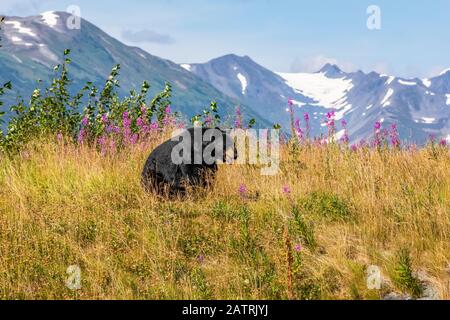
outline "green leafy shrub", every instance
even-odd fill
[[[423,286],[420,280],[415,276],[413,271],[412,260],[408,249],[402,248],[397,254],[397,264],[394,271],[394,281],[401,289],[405,290],[409,293],[415,298],[417,298],[421,296],[423,292]]]
[[[351,216],[351,212],[350,207],[347,202],[338,196],[332,193],[324,192],[313,192],[299,200],[299,205],[302,211],[320,216],[327,218],[333,221],[344,220],[348,220]]]
[[[140,92],[131,91],[129,96],[120,98],[115,90],[119,85],[118,77],[121,65],[114,66],[101,91],[91,82],[87,82],[85,86],[75,94],[71,96],[70,89],[72,82],[69,77],[70,52],[67,48],[64,52],[63,63],[54,67],[55,76],[48,88],[36,88],[31,95],[29,103],[25,103],[23,99],[10,108],[13,117],[8,124],[6,135],[0,137],[0,149],[9,153],[20,150],[24,145],[37,138],[51,135],[55,136],[59,135],[72,138],[74,142],[80,142],[80,135],[84,142],[93,144],[105,137],[106,132],[121,129],[130,136],[137,135],[146,124],[153,125],[154,130],[164,126],[170,111],[171,86],[167,82],[165,89],[159,93],[148,103],[147,96],[150,86],[145,80],[142,84]],[[11,83],[6,83],[0,90],[0,97],[6,89],[11,89]],[[179,114],[169,114],[174,120]],[[118,141],[118,146],[122,145],[124,141]],[[0,111],[0,118],[6,111]],[[154,117],[156,122],[151,123]]]
[[[291,225],[291,229],[293,233],[299,236],[302,240],[309,248],[314,249],[317,244],[315,238],[313,224],[306,222],[304,217],[297,206],[294,206],[292,210],[293,218]]]

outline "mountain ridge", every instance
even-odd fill
[[[211,100],[216,100],[220,106],[220,113],[224,116],[233,114],[239,102],[232,99],[172,61],[155,56],[137,47],[128,46],[115,39],[87,20],[81,19],[81,29],[68,29],[65,21],[70,15],[63,12],[51,12],[29,17],[7,17],[0,33],[2,44],[0,51],[0,82],[12,81],[14,90],[5,96],[6,104],[15,104],[17,95],[28,98],[36,87],[36,80],[41,79],[43,82],[41,86],[47,86],[53,75],[53,66],[62,62],[64,50],[70,48],[72,62],[68,70],[73,80],[72,87],[74,92],[82,88],[87,81],[91,81],[98,87],[102,87],[113,66],[120,63],[121,67],[119,78],[121,86],[118,90],[121,96],[127,95],[131,89],[139,90],[143,81],[147,80],[151,84],[150,96],[164,89],[166,80],[173,85],[172,109],[181,112],[188,118],[203,112],[204,108],[208,107]],[[243,105],[240,107],[246,119],[256,118],[260,124],[267,125],[266,120]]]
[[[380,74],[374,71],[366,73],[362,71],[345,72],[335,64],[326,64],[315,73],[283,73],[273,72],[259,65],[255,68],[266,71],[264,81],[273,85],[282,80],[278,91],[284,89],[285,94],[277,95],[277,101],[272,100],[268,109],[264,109],[264,101],[268,101],[275,96],[276,89],[270,88],[272,97],[257,95],[251,96],[251,86],[256,83],[258,87],[263,80],[258,78],[258,73],[249,71],[254,61],[249,64],[245,58],[234,55],[226,55],[201,64],[183,64],[188,69],[210,83],[218,89],[241,99],[264,115],[269,114],[269,118],[281,121],[284,126],[289,126],[289,116],[283,112],[290,98],[296,107],[296,115],[301,121],[303,112],[312,114],[311,133],[316,136],[327,135],[327,129],[324,123],[325,116],[332,108],[336,113],[336,120],[345,120],[348,125],[347,131],[353,142],[370,138],[373,134],[375,122],[381,122],[385,128],[396,124],[403,139],[423,144],[431,136],[441,136],[450,141],[450,69],[438,76],[427,79],[414,78],[410,79]],[[242,69],[246,72],[246,90],[240,92],[238,76]],[[292,91],[285,89],[286,84]],[[235,90],[230,93],[230,87]],[[256,107],[254,101],[259,103]],[[340,129],[340,135],[344,134]]]
[[[6,97],[9,104],[15,103],[14,97],[18,95],[29,97],[36,84],[36,79],[42,79],[45,85],[51,79],[53,66],[61,61],[63,52],[67,47],[72,49],[70,72],[74,78],[74,89],[81,88],[87,80],[101,87],[114,64],[122,64],[120,80],[123,87],[119,88],[120,94],[126,95],[130,89],[138,89],[143,80],[148,80],[152,86],[151,94],[162,90],[167,80],[174,86],[173,106],[188,117],[202,112],[211,100],[218,100],[223,116],[233,114],[236,106],[240,105],[247,119],[255,117],[263,127],[278,123],[288,130],[290,123],[286,109],[288,99],[294,104],[296,117],[302,119],[305,112],[311,116],[310,135],[318,136],[328,134],[324,121],[325,115],[331,110],[335,111],[337,121],[345,119],[348,124],[348,133],[353,142],[373,136],[373,123],[380,122],[386,127],[397,123],[402,139],[423,143],[430,135],[443,136],[450,140],[450,69],[445,70],[438,76],[426,79],[415,78],[411,79],[380,74],[374,71],[366,73],[362,71],[345,72],[337,64],[326,64],[315,73],[283,73],[275,72],[257,63],[249,56],[239,56],[232,53],[212,59],[205,63],[186,63],[180,64],[153,55],[135,46],[129,46],[110,36],[90,22],[83,20],[81,30],[69,30],[64,22],[70,15],[62,12],[47,12],[40,15],[28,17],[7,17],[1,33],[3,47],[0,51],[0,82],[12,81],[16,91]]]

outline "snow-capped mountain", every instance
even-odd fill
[[[72,30],[66,26],[70,16],[63,12],[47,12],[40,15],[29,17],[7,17],[0,31],[1,44],[0,53],[0,83],[12,82],[14,90],[1,99],[5,100],[4,110],[15,102],[18,95],[27,100],[37,85],[38,78],[43,81],[42,86],[48,84],[54,75],[53,67],[62,62],[62,56],[65,49],[71,49],[71,63],[69,67],[69,75],[73,82],[73,93],[83,87],[87,81],[92,81],[97,87],[102,87],[113,66],[117,64],[121,65],[119,78],[121,86],[118,90],[121,95],[128,94],[131,89],[139,90],[143,80],[148,80],[151,86],[149,97],[163,89],[167,80],[173,85],[173,110],[182,112],[187,118],[200,113],[207,107],[212,99],[218,101],[222,115],[233,114],[239,101],[233,99],[171,61],[154,56],[139,48],[127,46],[107,34],[86,20],[82,19],[81,28]],[[263,119],[243,105],[242,112],[246,118],[255,118],[260,125],[268,125]]]
[[[406,79],[384,75],[373,72],[367,74],[360,71],[349,73],[344,72],[335,65],[328,64],[316,73],[274,73],[260,66],[249,58],[230,55],[216,59],[204,64],[182,64],[184,68],[194,73],[223,92],[244,102],[272,121],[281,123],[285,127],[289,127],[289,116],[285,111],[288,98],[292,99],[296,108],[297,117],[303,121],[303,113],[310,114],[311,135],[317,136],[326,133],[325,116],[327,112],[335,111],[335,118],[338,129],[337,137],[342,136],[344,132],[340,126],[341,120],[346,119],[350,140],[355,141],[370,138],[373,134],[374,123],[380,121],[386,129],[395,123],[402,139],[422,143],[432,135],[446,137],[450,142],[450,70],[443,72],[440,76],[430,79]]]
[[[125,94],[131,89],[138,89],[143,80],[148,80],[152,86],[152,94],[162,89],[166,80],[173,85],[173,108],[189,117],[199,113],[214,99],[218,101],[222,115],[231,115],[239,104],[247,118],[256,118],[260,126],[270,126],[278,122],[289,132],[289,114],[286,110],[288,98],[294,103],[296,115],[305,127],[303,113],[309,113],[312,137],[328,133],[324,123],[326,113],[334,109],[339,138],[343,132],[340,127],[340,120],[346,119],[352,142],[372,137],[374,123],[380,120],[385,128],[396,122],[402,139],[423,143],[432,134],[450,140],[450,69],[442,72],[439,76],[428,79],[405,79],[376,73],[344,72],[338,66],[328,64],[316,73],[277,73],[265,68],[246,56],[227,55],[202,64],[177,64],[150,54],[136,47],[127,46],[113,38],[86,20],[82,20],[81,29],[70,30],[67,26],[68,13],[48,12],[34,17],[7,17],[0,33],[3,46],[0,50],[0,84],[12,80],[15,90],[7,96],[5,107],[14,103],[18,94],[27,99],[36,87],[36,80],[40,79],[47,85],[53,75],[53,66],[61,62],[64,49],[72,49],[70,70],[74,90],[81,88],[89,80],[98,86],[102,85],[114,65],[119,63],[122,67],[120,77],[121,84],[120,93]]]
[[[286,124],[286,115],[283,111],[286,107],[286,101],[290,98],[300,105],[309,102],[313,101],[295,90],[285,82],[283,78],[258,64],[248,57],[241,57],[231,54],[210,61],[204,64],[181,64],[182,67],[198,76],[225,94],[245,104],[250,106],[257,112],[273,123]]]
[[[313,99],[316,105],[336,110],[336,121],[345,118],[348,125],[350,137],[354,140],[371,137],[373,125],[377,120],[383,123],[384,127],[388,127],[394,123],[398,125],[399,133],[403,139],[419,142],[423,142],[431,135],[442,136],[450,138],[450,106],[448,84],[450,73],[431,79],[404,79],[391,76],[381,75],[374,72],[367,74],[360,72],[348,73],[342,72],[338,67],[329,65],[317,73],[313,74],[280,74],[295,90]]]

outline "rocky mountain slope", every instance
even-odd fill
[[[66,24],[69,14],[62,12],[47,12],[37,16],[27,17],[7,17],[0,33],[3,46],[0,50],[0,84],[11,80],[14,90],[6,98],[5,106],[13,104],[19,94],[27,101],[36,86],[36,81],[41,78],[43,85],[48,84],[53,74],[53,67],[62,61],[62,56],[65,49],[71,49],[71,56],[70,75],[73,80],[73,91],[80,89],[88,80],[101,87],[114,65],[120,63],[121,69],[119,78],[121,85],[120,94],[125,95],[132,89],[139,89],[142,81],[148,80],[152,87],[149,96],[163,89],[165,81],[169,81],[173,87],[173,109],[181,112],[189,117],[202,112],[204,108],[209,106],[210,100],[217,100],[220,106],[220,110],[223,115],[232,114],[239,102],[229,97],[198,77],[171,61],[154,56],[136,47],[127,46],[113,38],[86,20],[82,20],[80,29],[69,29]],[[258,119],[260,124],[264,123],[263,119],[243,105],[242,108],[244,115]]]

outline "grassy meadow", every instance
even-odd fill
[[[380,299],[393,292],[419,298],[424,291],[424,276],[442,299],[450,299],[450,149],[446,147],[430,147],[412,150],[361,148],[355,151],[338,145],[304,145],[294,150],[284,146],[282,150],[280,173],[274,176],[261,176],[259,167],[248,165],[221,166],[212,190],[191,192],[187,199],[163,199],[143,191],[140,184],[140,173],[149,152],[168,137],[160,134],[151,136],[146,142],[131,145],[120,153],[104,155],[95,148],[54,138],[31,143],[14,156],[0,155],[0,299]],[[66,286],[67,267],[78,265],[81,271],[81,288],[73,291]],[[380,290],[367,287],[367,268],[372,265],[379,266],[383,278]]]

